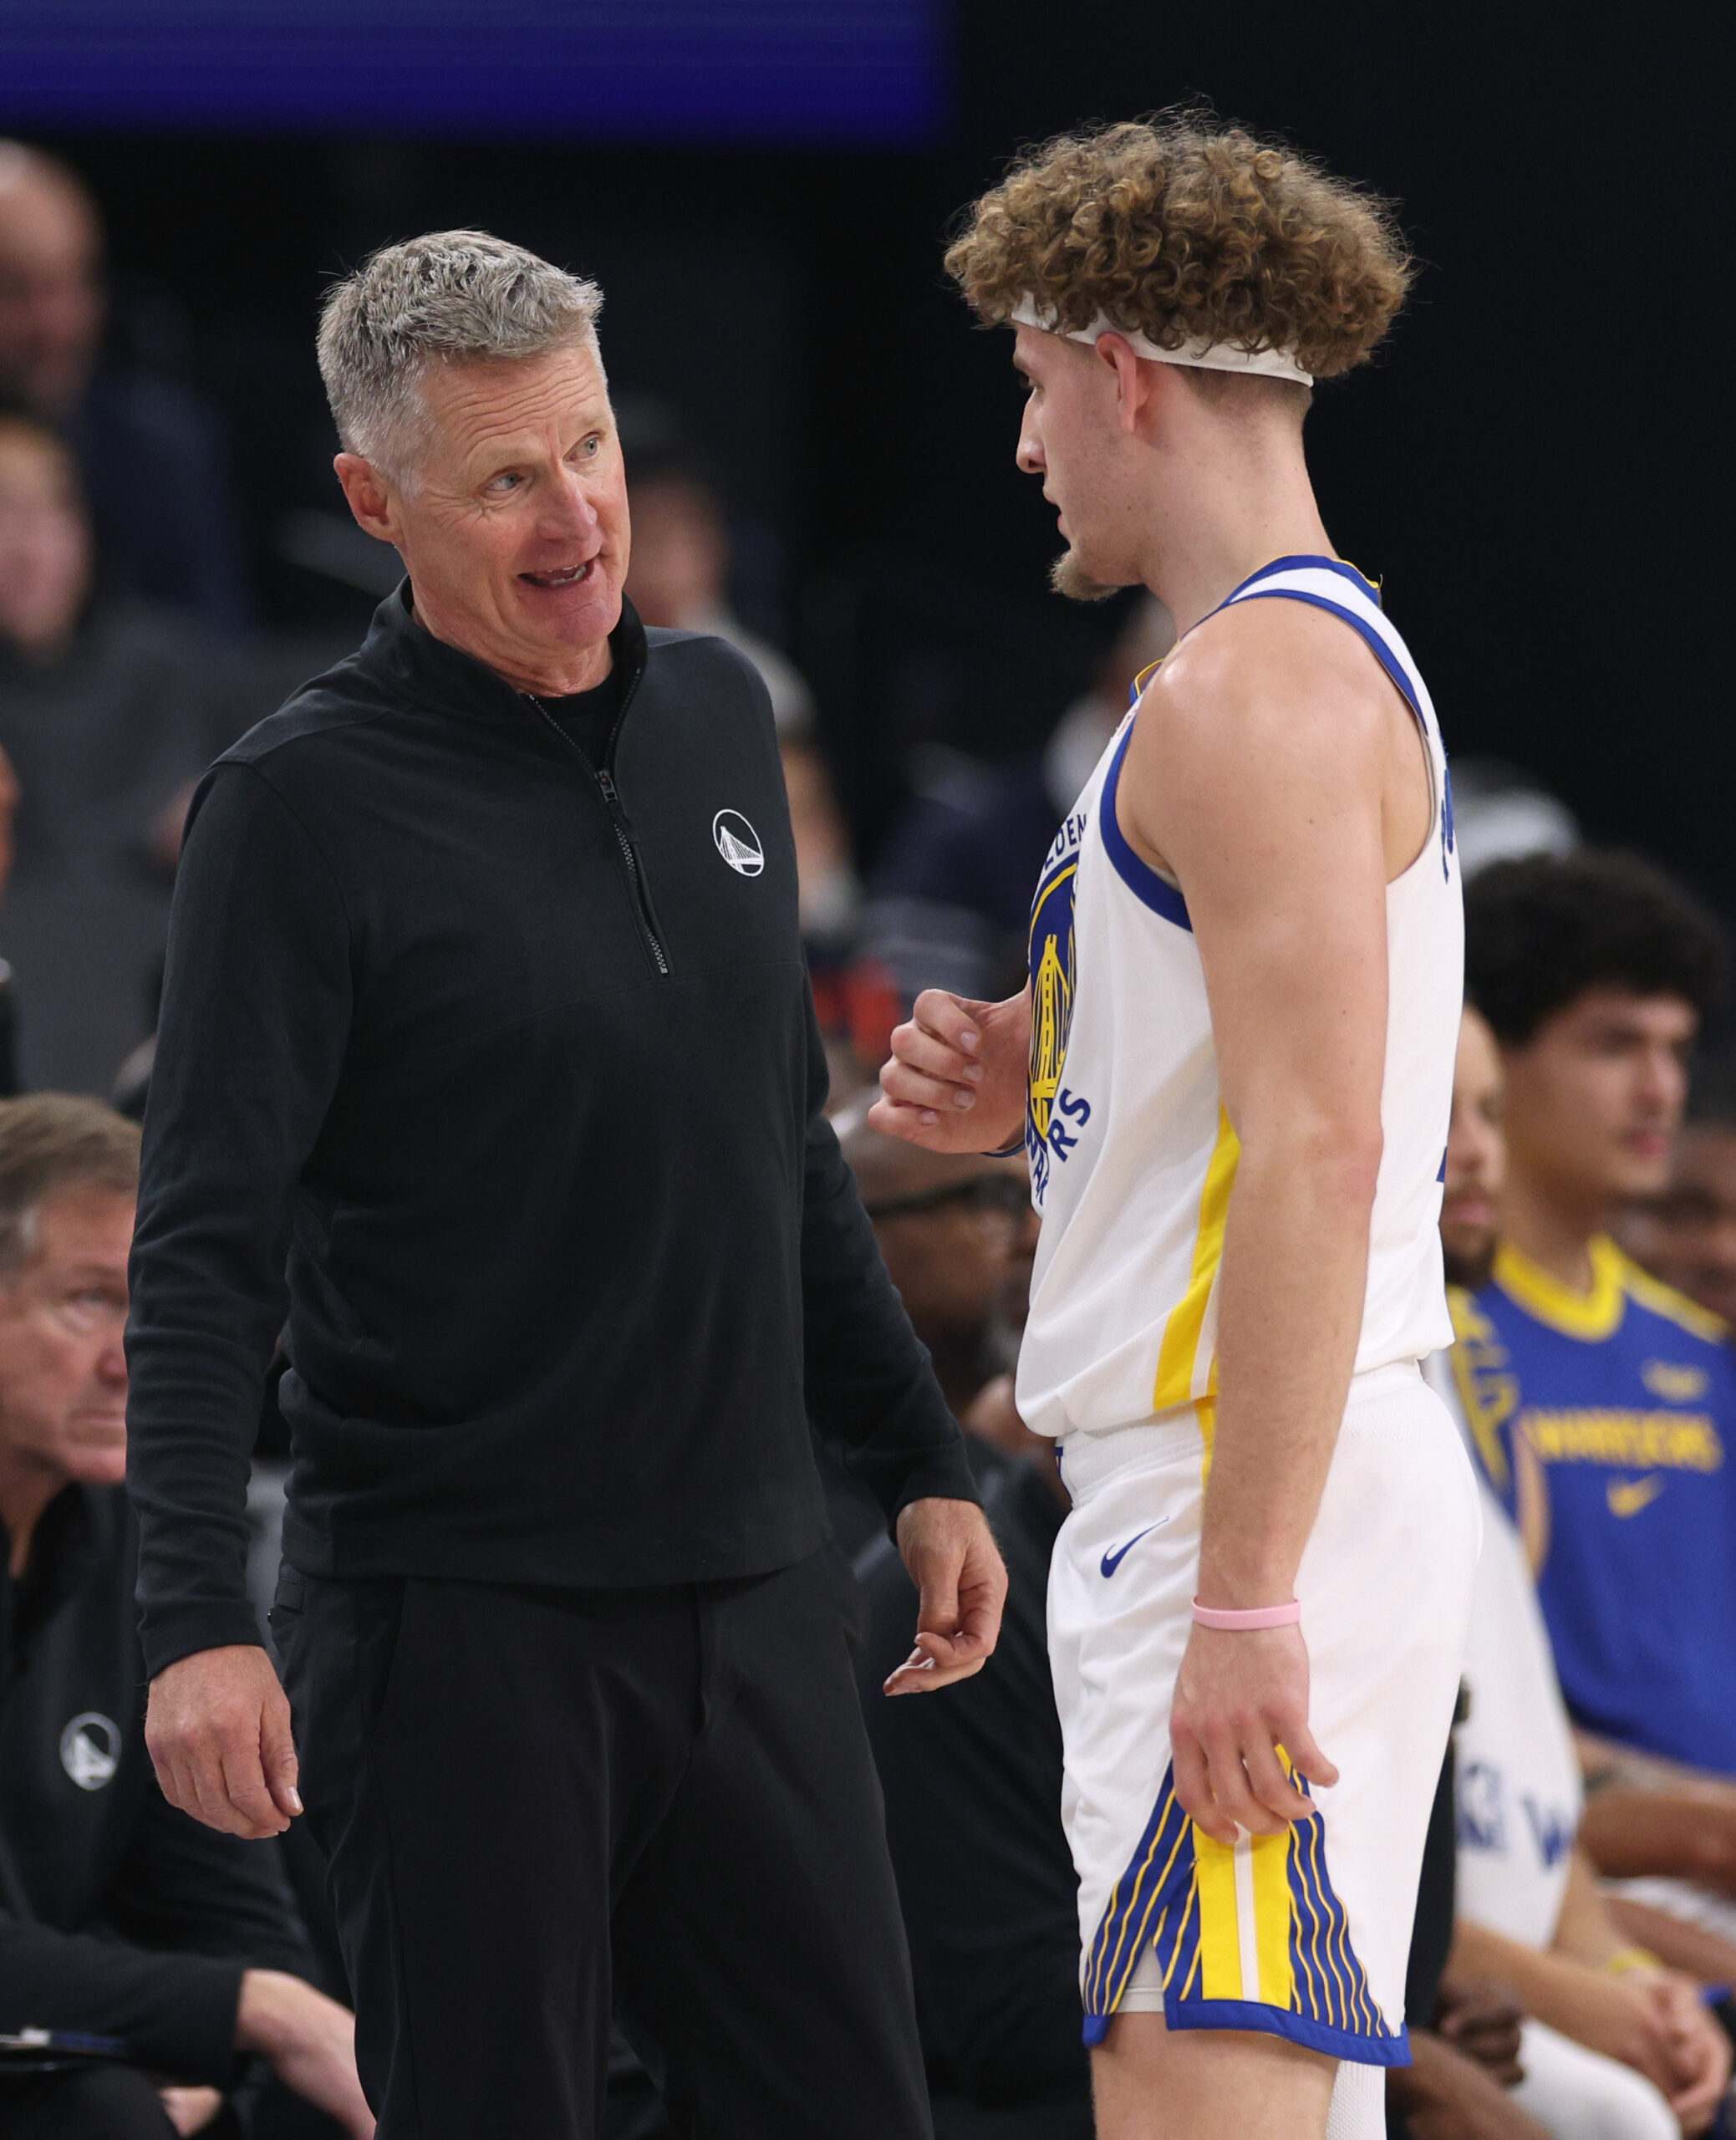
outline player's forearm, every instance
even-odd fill
[[[1588,1793],[1600,1796],[1606,1790],[1619,1786],[1638,1791],[1672,1793],[1736,1810],[1736,1779],[1716,1771],[1696,1768],[1672,1759],[1606,1740],[1581,1728],[1574,1732],[1576,1748]]]
[[[1705,1985],[1736,1984],[1736,1944],[1653,1907],[1615,1894],[1606,1900],[1609,1915],[1627,1944],[1648,1949],[1667,1967],[1679,1970]]]
[[[1677,1877],[1736,1894],[1736,1806],[1710,1796],[1616,1785],[1596,1791],[1587,1801],[1581,1832],[1583,1846],[1599,1871],[1608,1878]]]
[[[1524,2011],[1582,2042],[1596,2034],[1601,2017],[1591,2011],[1586,1995],[1588,1986],[1601,1987],[1605,1981],[1581,1964],[1547,1951],[1535,1949],[1461,1916],[1457,1921],[1448,1967],[1452,1974],[1509,1985]]]
[[[1611,1918],[1596,1884],[1595,1876],[1583,1851],[1575,1848],[1552,1943],[1554,1952],[1600,1969],[1629,1944]]]
[[[1378,1162],[1378,1144],[1341,1123],[1245,1143],[1229,1205],[1220,1285],[1218,1347],[1219,1394],[1202,1539],[1200,1597],[1209,1604],[1247,1608],[1286,1601],[1319,1506],[1354,1363],[1366,1290],[1369,1218]]]

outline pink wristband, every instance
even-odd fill
[[[1296,1599],[1282,1605],[1242,1610],[1207,1608],[1194,1598],[1191,1613],[1194,1623],[1216,1631],[1255,1631],[1295,1624],[1300,1622],[1301,1605]]]

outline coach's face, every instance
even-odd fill
[[[430,420],[414,465],[400,484],[354,455],[339,455],[335,466],[360,525],[398,548],[411,581],[417,614],[433,635],[472,655],[519,690],[561,696],[598,684],[609,670],[608,635],[619,620],[629,554],[629,517],[623,461],[603,372],[592,348],[577,347],[527,359],[453,363],[430,367],[421,387]]]

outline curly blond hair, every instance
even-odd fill
[[[1083,330],[1101,313],[1168,349],[1198,339],[1245,349],[1287,349],[1314,378],[1331,378],[1365,360],[1386,332],[1407,294],[1412,265],[1387,206],[1295,153],[1194,111],[1177,111],[1054,139],[1022,155],[1002,181],[975,203],[968,227],[946,252],[945,265],[985,324],[1002,324],[1027,294],[1043,318],[1066,330]]]

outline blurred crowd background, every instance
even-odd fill
[[[187,1],[160,23],[130,0],[11,1],[0,13],[0,130],[59,160],[52,176],[9,156],[0,181],[0,393],[59,431],[74,468],[52,512],[13,436],[0,601],[0,743],[18,763],[17,864],[0,941],[14,969],[22,1080],[101,1092],[149,1023],[149,910],[160,917],[169,799],[216,746],[357,640],[396,567],[344,513],[311,339],[321,288],[379,242],[420,229],[480,224],[602,281],[605,349],[635,480],[636,599],[672,623],[731,619],[772,673],[806,832],[811,927],[827,971],[865,945],[904,988],[926,976],[935,904],[955,908],[934,975],[998,975],[1021,929],[1024,864],[989,837],[974,860],[995,884],[965,892],[960,818],[1004,811],[1029,853],[1090,731],[1041,759],[1063,716],[1096,690],[1108,706],[1142,626],[1127,603],[1073,609],[1044,591],[1053,517],[1011,462],[1018,395],[1003,338],[975,332],[939,267],[948,222],[1020,143],[1071,123],[1195,95],[1296,140],[1397,200],[1423,269],[1412,308],[1372,369],[1320,398],[1310,435],[1326,520],[1341,552],[1375,577],[1431,681],[1455,757],[1497,760],[1555,794],[1592,840],[1637,845],[1679,872],[1721,913],[1736,906],[1719,782],[1721,668],[1695,578],[1724,538],[1713,473],[1727,415],[1688,351],[1729,306],[1699,189],[1714,123],[1691,9],[1663,8],[1637,43],[1461,13],[1452,28],[1353,11],[1303,27],[1284,10],[1153,11],[1090,0],[1058,32],[1037,9],[965,0],[812,8],[787,0],[574,8],[555,34],[544,9]],[[129,948],[76,923],[113,1009],[82,1016],[50,999],[74,892],[42,882],[103,872]],[[874,1054],[886,1001],[869,979],[831,988],[828,1015]],[[95,784],[108,723],[130,738],[130,794]],[[1657,317],[1687,303],[1692,335]]]
[[[1527,856],[1642,854],[1718,940],[1736,915],[1722,603],[1727,293],[1716,80],[1698,15],[1671,0],[1617,26],[1515,13],[1173,10],[1084,0],[1063,13],[1003,0],[754,0],[532,7],[190,0],[165,16],[116,0],[0,4],[0,1088],[86,1096],[141,1112],[182,814],[203,767],[292,689],[354,647],[399,568],[345,513],[312,340],[321,290],[379,243],[435,227],[481,226],[601,281],[603,344],[629,469],[634,546],[629,592],[646,622],[723,632],[757,661],[772,692],[797,832],[804,923],[845,1144],[897,1276],[975,1444],[1015,1571],[1011,1651],[949,1752],[887,1740],[881,1751],[901,1876],[944,1899],[912,1934],[943,1997],[927,2013],[943,2127],[956,2137],[1082,2130],[1065,1852],[1045,1811],[1059,1763],[1041,1653],[1041,1573],[1062,1501],[1013,1410],[1010,1381],[1032,1239],[1019,1162],[939,1161],[884,1146],[862,1118],[889,1029],[923,986],[993,996],[1017,986],[1028,894],[1050,838],[1171,626],[1148,596],[1073,609],[1046,591],[1053,517],[1011,461],[1020,400],[1005,338],[976,333],[939,266],[949,222],[1023,140],[1199,95],[1393,196],[1423,266],[1415,302],[1370,370],[1321,394],[1308,434],[1326,523],[1340,551],[1376,579],[1433,688],[1451,756],[1467,874]],[[1721,1313],[1736,1304],[1736,1170],[1728,1157],[1727,999],[1672,980],[1700,1055],[1697,1174],[1593,1204],[1641,1261]],[[866,1627],[903,1624],[902,1578],[839,1472],[831,1479],[840,1543],[861,1555]],[[988,1857],[933,1856],[919,1810],[939,1775],[1001,1820]],[[1442,2028],[1503,2071],[1501,2001],[1464,1984],[1442,1999]],[[284,1451],[267,1420],[255,1498],[264,1589]],[[657,2131],[654,2091],[623,2050],[618,2133]],[[289,1863],[327,1989],[344,1990],[319,1916],[318,1868]],[[1530,2129],[1412,2103],[1417,2138]],[[1659,992],[1618,957],[1591,977]],[[1723,1800],[1695,1832],[1736,1837]],[[1646,2135],[1644,2122],[1548,2129]],[[1682,1095],[1653,1124],[1673,1148]],[[1708,1552],[1736,1556],[1736,1511]]]

